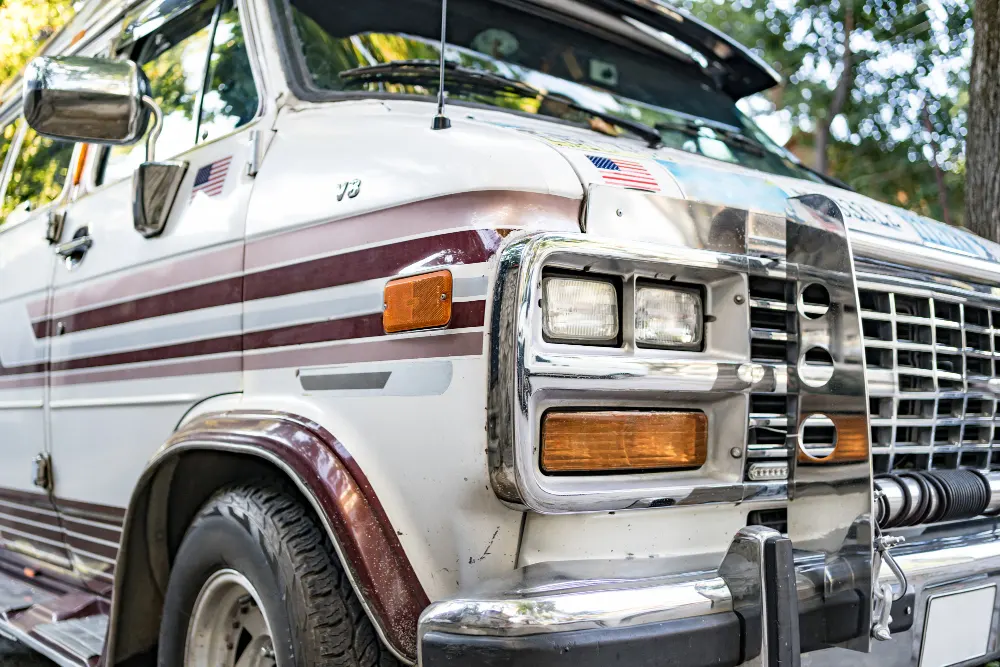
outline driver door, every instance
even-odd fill
[[[153,96],[163,111],[163,127],[156,146],[156,160],[182,161],[188,165],[162,234],[148,239],[133,227],[132,175],[144,156],[144,145],[88,149],[88,187],[68,208],[64,239],[89,239],[89,247],[56,266],[52,296],[51,391],[50,419],[56,503],[64,525],[66,543],[77,570],[100,592],[112,585],[124,511],[143,468],[193,405],[211,396],[242,391],[242,278],[244,223],[253,179],[247,172],[255,126],[261,122],[254,69],[241,23],[241,9],[230,0],[210,0],[194,5],[142,37],[122,54],[136,60],[149,78]]]

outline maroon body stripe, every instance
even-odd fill
[[[248,333],[244,338],[244,350],[297,345],[361,338],[377,337],[385,335],[381,313],[289,326],[265,331]],[[452,319],[446,329],[456,329],[483,326],[485,316],[485,301],[480,301],[454,303]]]
[[[480,263],[488,261],[499,247],[503,239],[496,230],[475,230],[442,234],[330,256],[252,273],[246,276],[245,297],[247,301],[327,288],[394,275],[404,268],[418,264],[427,267]]]
[[[18,534],[12,532],[9,537],[9,541],[15,541],[21,539],[32,541],[31,537],[35,537],[59,543],[62,542],[63,536],[57,527],[49,528],[45,528],[25,523],[0,515],[0,535],[5,535],[5,529],[10,529],[17,532]],[[50,544],[44,547],[47,551],[53,548]]]
[[[128,364],[157,362],[201,356],[240,352],[244,349],[251,350],[385,336],[381,313],[353,317],[300,324],[244,334],[236,334],[203,340],[57,362],[52,363],[52,371],[70,371]],[[446,328],[455,329],[483,326],[485,319],[485,301],[479,300],[454,303],[452,320]],[[53,384],[63,384],[59,375],[53,378]],[[240,370],[225,364],[225,370]],[[138,371],[147,370],[155,372],[155,368],[145,369],[133,369]]]
[[[232,335],[197,341],[169,345],[139,350],[88,357],[52,363],[52,371],[63,371],[135,363],[150,362],[197,356],[238,352],[241,350],[241,337],[238,333]]]
[[[118,548],[108,546],[104,544],[73,535],[67,534],[65,538],[67,546],[79,557],[86,560],[90,554],[113,560],[117,558],[118,552]],[[113,566],[97,559],[107,570],[113,570]]]
[[[58,517],[52,512],[51,507],[47,508],[50,512],[44,513],[32,508],[0,501],[0,515],[4,515],[10,518],[17,518],[24,519],[56,528],[60,525]]]
[[[32,324],[35,337],[42,338],[52,334],[56,320],[62,324],[63,334],[126,323],[139,320],[342,285],[391,276],[406,267],[419,263],[427,267],[487,262],[502,242],[502,235],[496,229],[463,231],[431,236],[354,251],[261,271],[242,277],[233,277],[139,298],[135,300],[37,321]]]
[[[242,278],[234,277],[208,283],[179,289],[162,294],[143,297],[135,300],[58,317],[58,321],[62,323],[64,334],[172,314],[237,303],[241,302]],[[43,337],[48,334],[47,321],[42,321],[32,324],[36,337]]]
[[[91,524],[80,523],[64,516],[62,518],[64,528],[69,531],[108,542],[119,543],[121,538],[121,528],[101,527],[95,526]]]

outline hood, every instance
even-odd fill
[[[629,137],[613,138],[574,128],[542,128],[539,122],[510,123],[509,116],[502,125],[518,133],[531,135],[553,147],[569,161],[586,189],[593,185],[638,189],[678,198],[745,209],[783,217],[787,198],[807,194],[823,194],[837,203],[851,232],[857,256],[908,264],[906,255],[926,250],[935,255],[943,253],[961,262],[973,259],[992,263],[1000,261],[1000,245],[981,238],[963,229],[950,226],[912,212],[839,188],[811,181],[772,175],[669,148],[651,149]],[[887,258],[885,248],[891,248],[894,255]],[[995,280],[998,268],[991,271]]]

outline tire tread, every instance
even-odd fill
[[[279,567],[287,567],[290,571],[293,588],[305,612],[304,619],[290,619],[292,623],[302,623],[316,655],[306,655],[304,664],[327,664],[339,667],[401,667],[400,663],[382,643],[354,590],[327,534],[317,523],[311,511],[282,486],[273,482],[258,482],[229,487],[217,493],[201,510],[198,518],[229,507],[242,514],[255,524],[263,541],[279,549]]]

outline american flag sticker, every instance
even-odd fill
[[[232,156],[228,156],[201,167],[196,173],[191,196],[192,200],[200,191],[209,196],[215,196],[222,193],[230,164],[232,160]]]
[[[587,155],[588,159],[600,172],[605,183],[626,187],[656,192],[660,192],[660,187],[654,176],[639,162],[632,160],[618,158],[614,159],[595,155]]]

